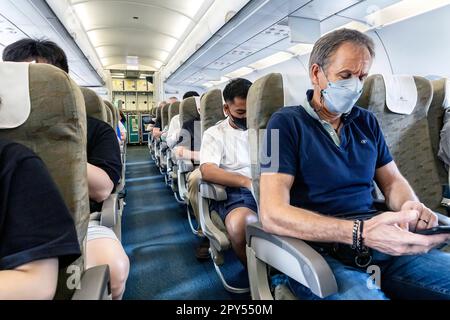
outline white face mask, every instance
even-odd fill
[[[349,79],[340,80],[333,82],[328,81],[328,87],[322,91],[322,96],[325,102],[325,105],[330,112],[337,114],[345,114],[350,112],[353,108],[355,104],[361,96],[363,89],[363,82],[358,78],[353,77]]]

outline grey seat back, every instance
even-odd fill
[[[2,81],[11,81],[6,87],[13,88],[28,85],[31,104],[31,112],[25,123],[16,128],[0,130],[0,138],[10,140],[24,145],[31,149],[42,159],[58,188],[75,222],[80,246],[84,252],[88,224],[90,215],[87,176],[86,136],[87,136],[85,103],[80,88],[70,78],[66,73],[55,67],[45,64],[29,64],[28,70],[29,78],[18,83],[6,76]],[[65,284],[68,276],[67,270],[61,270],[56,298],[70,298],[70,291]],[[75,263],[83,272],[84,266],[82,257]],[[5,65],[10,63],[0,63],[0,74],[5,75]],[[0,103],[0,108],[8,108]],[[13,64],[12,68],[16,67],[21,64]],[[23,101],[17,101],[15,107]]]
[[[222,93],[220,89],[215,89],[206,93],[203,97],[201,101],[201,127],[202,137],[206,130],[215,125],[220,121],[225,119],[223,102]]]
[[[107,107],[111,112],[112,115],[111,124],[113,128],[117,128],[116,127],[119,121],[119,114],[118,109],[113,106],[109,101],[105,100],[104,102]]]
[[[448,184],[448,175],[444,165],[437,155],[438,155],[440,144],[440,136],[444,123],[444,118],[446,113],[450,112],[450,109],[446,100],[447,96],[450,92],[447,92],[448,86],[448,79],[443,79],[432,81],[433,91],[433,97],[428,114],[428,120],[430,131],[430,136],[437,170],[441,185],[445,185]]]
[[[169,117],[168,112],[169,114],[169,109],[171,105],[167,104],[168,105],[163,106],[161,110],[161,130],[162,130],[167,126],[169,125],[168,121]]]
[[[104,103],[104,107],[106,112],[107,120],[106,122],[112,127],[113,127],[113,115],[111,109],[109,109],[109,107],[105,104],[107,103]]]
[[[161,123],[162,119],[162,107],[157,107],[156,112],[156,119],[157,119],[156,121],[160,123]]]
[[[169,116],[168,120],[168,124],[170,124],[173,117],[177,115],[179,115],[180,111],[180,103],[178,102],[171,104],[169,108],[168,115]]]
[[[197,110],[195,98],[191,97],[186,99],[181,102],[179,110],[180,120],[180,124],[181,128],[184,123],[193,119],[198,118],[199,115]]]
[[[86,107],[86,111],[87,115],[91,117],[108,123],[107,114],[107,112],[102,100],[93,90],[86,88],[81,88],[84,98]]]
[[[442,188],[440,183],[439,174],[430,132],[431,132],[428,117],[433,95],[433,89],[430,81],[422,77],[414,77],[418,95],[417,103],[412,113],[408,115],[391,112],[386,105],[386,88],[383,76],[379,75],[372,75],[365,81],[362,98],[356,103],[374,113],[379,122],[390,150],[401,172],[409,182],[421,201],[434,210],[442,212],[440,205],[442,197]]]
[[[266,133],[266,127],[272,115],[284,106],[284,99],[283,78],[281,74],[277,73],[273,73],[256,80],[250,89],[247,100],[247,117],[249,133],[249,142],[252,171],[253,187],[256,199],[259,203],[260,167],[260,162],[266,153],[263,149],[264,137]]]

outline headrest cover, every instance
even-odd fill
[[[416,85],[413,76],[395,75],[383,75],[385,83],[386,91],[386,105],[388,109],[392,112],[400,114],[408,115],[412,114],[417,104],[418,98],[418,93]]]
[[[31,109],[31,102],[29,90],[29,63],[12,63],[6,62],[0,64],[0,129],[10,129],[19,127],[26,122],[30,115]]]

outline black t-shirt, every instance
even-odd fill
[[[155,123],[154,128],[157,128],[161,130],[161,120],[159,120],[157,119]]]
[[[122,171],[120,148],[115,131],[106,123],[100,120],[91,117],[87,117],[87,157],[88,163],[105,171],[115,186],[119,183]],[[90,204],[91,213],[101,211],[102,207],[102,203],[98,203],[92,200],[91,199]]]
[[[194,119],[187,121],[183,123],[182,129],[179,140],[177,145],[188,147],[190,146],[190,151],[200,151],[201,147],[201,125],[200,118],[194,118]],[[188,137],[191,141],[185,141]]]
[[[76,260],[81,255],[74,222],[56,186],[50,176],[42,160],[30,150],[19,144],[0,139],[0,270],[11,270],[34,261],[53,258],[59,258],[60,269],[66,267]]]

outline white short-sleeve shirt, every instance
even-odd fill
[[[212,163],[229,172],[240,174],[249,178],[251,178],[251,166],[248,136],[248,132],[231,127],[228,119],[225,120],[210,128],[205,132],[203,136],[200,154],[200,161],[201,165],[208,163]]]

